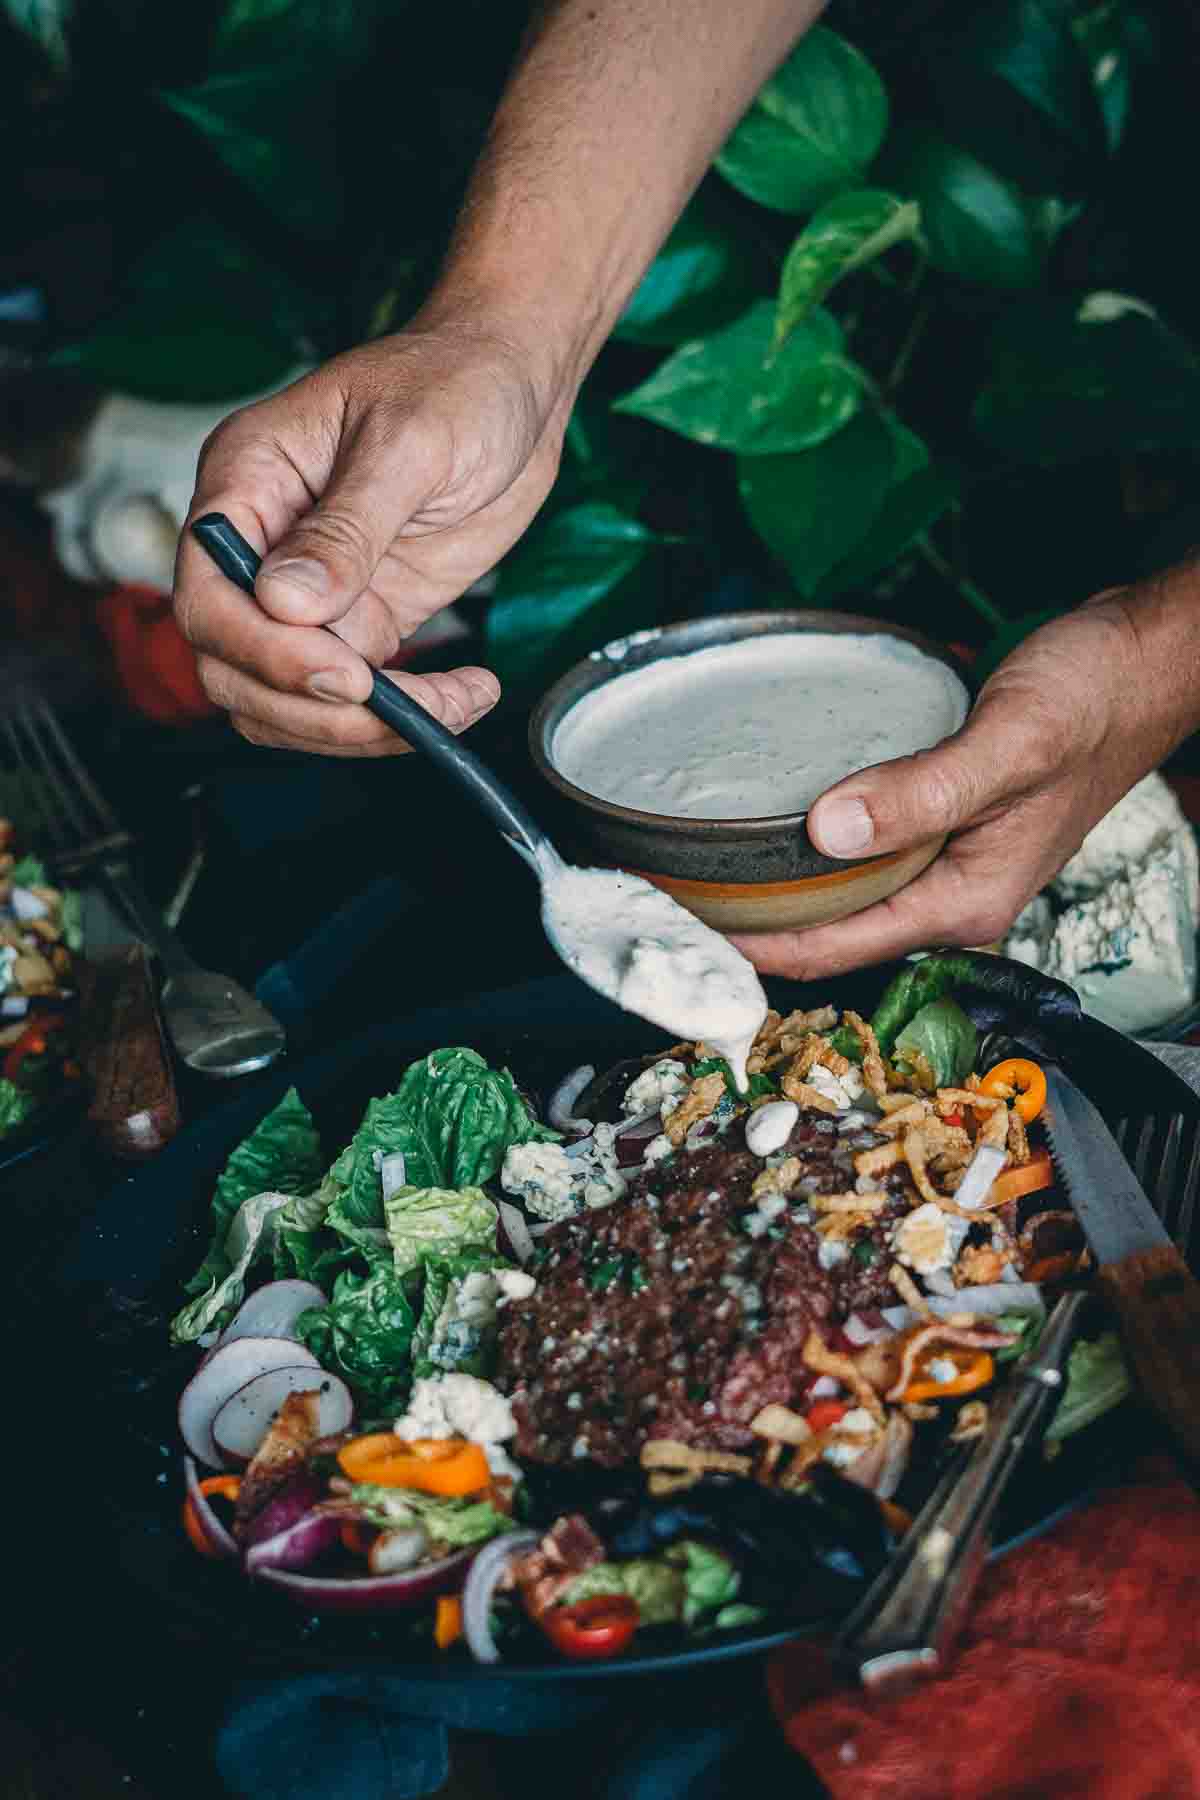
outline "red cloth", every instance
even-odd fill
[[[873,1702],[832,1683],[822,1654],[809,1645],[790,1646],[772,1657],[767,1671],[770,1699],[790,1745],[807,1758],[836,1800],[1190,1800],[1200,1796],[1200,1502],[1169,1463],[1144,1463],[1135,1482],[1073,1515],[1050,1534],[1015,1551],[985,1574],[953,1667],[946,1678],[896,1700]]]

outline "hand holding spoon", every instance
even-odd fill
[[[701,1041],[729,1061],[739,1088],[746,1087],[745,1058],[766,1014],[766,1000],[754,969],[735,947],[648,882],[616,870],[578,868],[566,863],[523,803],[481,759],[384,674],[376,670],[366,707],[414,748],[420,750],[482,810],[538,877],[542,891],[541,919],[551,946],[573,972],[609,999],[682,1038]],[[261,559],[224,514],[213,513],[196,520],[190,530],[222,572],[252,598]]]

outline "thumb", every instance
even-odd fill
[[[323,495],[266,556],[256,582],[256,596],[266,613],[284,623],[327,624],[341,619],[372,582],[377,569],[397,533],[428,499],[441,480],[413,429],[383,433],[377,424],[372,430],[361,430],[340,448]]]
[[[1029,735],[1010,703],[997,696],[994,701],[982,700],[964,728],[937,747],[875,766],[850,776],[820,797],[809,811],[806,827],[817,850],[835,858],[856,859],[903,850],[945,835],[974,820],[1002,798],[1010,798],[1032,785],[1032,772],[1021,750]]]

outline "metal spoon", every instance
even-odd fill
[[[539,875],[561,860],[551,841],[521,801],[490,768],[416,701],[377,671],[365,707],[412,746],[426,754],[495,824],[506,841]],[[213,512],[195,521],[190,530],[223,574],[252,598],[262,559],[225,515]]]

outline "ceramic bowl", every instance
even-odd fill
[[[554,827],[565,854],[580,862],[620,867],[645,877],[711,925],[725,931],[760,931],[811,926],[843,917],[894,894],[934,861],[944,838],[902,852],[847,862],[826,857],[809,840],[804,812],[745,819],[686,819],[648,813],[595,797],[561,776],[550,755],[556,728],[573,705],[602,684],[659,659],[769,634],[807,632],[881,635],[902,640],[949,666],[970,696],[972,688],[964,668],[950,652],[911,631],[863,616],[812,610],[745,612],[711,617],[638,633],[610,643],[573,667],[548,690],[532,714],[528,735],[533,761],[556,797]]]

